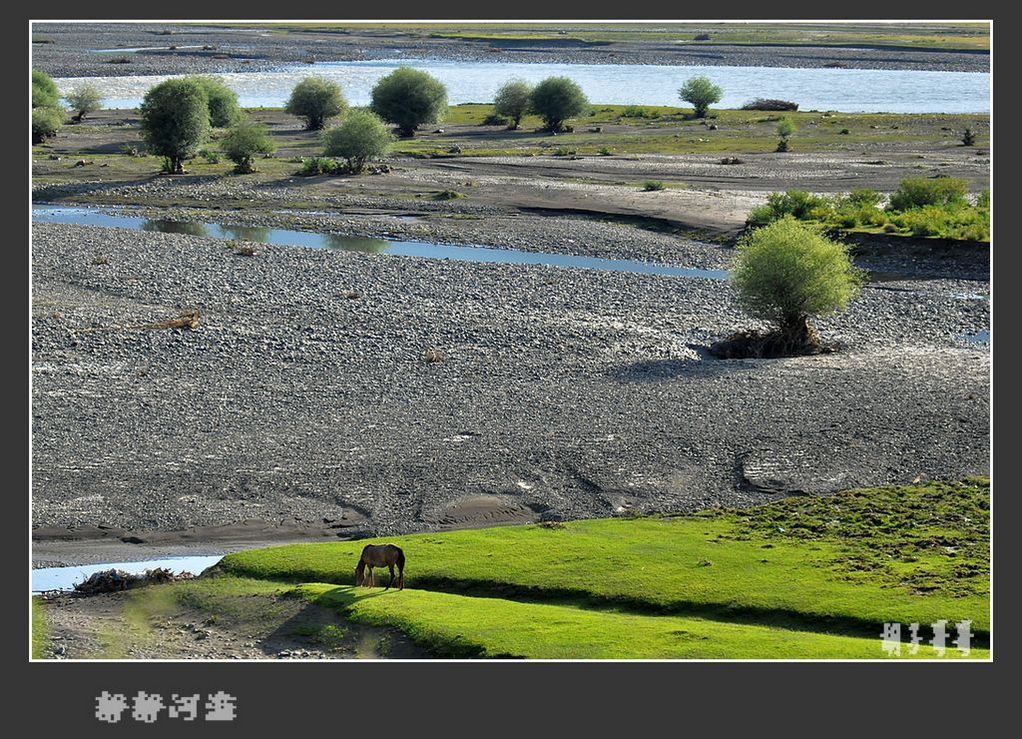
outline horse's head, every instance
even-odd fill
[[[360,586],[363,584],[365,575],[364,574],[365,566],[365,562],[360,562],[356,567],[354,572],[355,574],[355,582],[356,586]]]

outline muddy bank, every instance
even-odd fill
[[[963,338],[990,325],[985,284],[949,280],[887,283],[900,289],[867,289],[847,314],[819,323],[822,334],[849,347],[839,354],[774,361],[718,361],[705,358],[708,343],[750,323],[739,311],[729,285],[713,281],[521,265],[487,265],[257,245],[255,257],[239,256],[220,239],[38,224],[33,229],[33,514],[38,533],[54,539],[54,529],[109,526],[124,532],[175,531],[257,520],[286,531],[351,522],[333,532],[346,536],[759,503],[783,494],[824,492],[854,486],[988,472],[989,351]],[[186,309],[202,312],[197,329],[135,329]],[[424,361],[428,349],[439,349],[442,362]]]
[[[32,36],[51,42],[33,44],[33,64],[56,77],[240,72],[273,69],[285,65],[309,65],[312,70],[316,62],[404,58],[509,62],[544,62],[604,64],[653,64],[686,66],[817,67],[834,66],[863,69],[900,69],[989,72],[988,52],[952,52],[897,48],[854,48],[768,45],[756,46],[717,44],[686,45],[670,39],[654,41],[629,40],[591,43],[552,39],[468,39],[414,36],[397,30],[352,28],[342,32],[304,31],[272,32],[268,29],[164,24],[35,23]],[[679,40],[691,40],[691,35],[679,34]]]

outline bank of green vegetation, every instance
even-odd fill
[[[204,577],[129,591],[119,626],[112,622],[98,637],[102,658],[127,657],[129,644],[158,645],[160,630],[175,613],[196,614],[207,625],[249,640],[267,632],[308,637],[323,648],[341,651],[351,635],[344,623],[400,630],[434,657],[568,659],[884,659],[880,635],[885,622],[901,623],[907,641],[909,624],[921,623],[924,642],[914,655],[906,642],[899,658],[938,658],[928,641],[931,624],[944,618],[953,639],[957,622],[970,619],[974,636],[969,659],[989,658],[989,483],[986,478],[853,490],[826,497],[794,497],[749,509],[716,509],[689,515],[614,518],[387,537],[406,551],[406,589],[385,589],[389,574],[378,572],[376,589],[353,586],[353,569],[363,546],[379,539],[280,546],[231,554]],[[41,655],[47,637],[41,604],[33,602],[34,653]],[[964,657],[949,641],[944,660]],[[309,609],[333,614],[341,620],[318,619]]]
[[[595,520],[389,537],[407,552],[406,591],[353,588],[353,567],[366,541],[283,546],[231,554],[219,566],[221,575],[297,585],[296,593],[314,603],[341,609],[348,618],[398,627],[440,654],[457,656],[600,657],[879,657],[879,629],[884,622],[931,624],[942,619],[954,623],[969,618],[980,645],[989,636],[989,488],[985,478],[969,481],[855,490],[828,497],[797,497],[746,510],[715,510],[693,515]]]
[[[748,218],[750,226],[761,226],[789,215],[803,221],[816,223],[830,230],[933,237],[955,240],[990,241],[990,191],[984,190],[970,200],[963,180],[947,177],[931,178],[906,178],[888,199],[874,190],[860,189],[830,197],[796,190],[770,194],[767,203],[752,210]]]

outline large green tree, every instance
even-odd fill
[[[340,157],[345,159],[348,171],[355,173],[361,172],[368,161],[384,156],[387,152],[393,138],[381,119],[369,110],[352,110],[338,126],[327,131],[324,135],[325,150],[324,155],[328,157]]]
[[[307,130],[321,130],[328,119],[342,114],[347,109],[347,103],[343,96],[341,89],[336,83],[322,77],[310,76],[300,81],[293,90],[285,106],[285,112],[303,119]]]
[[[32,108],[47,107],[58,107],[60,96],[56,85],[50,76],[41,70],[32,69]]]
[[[243,117],[234,124],[220,142],[220,146],[229,160],[235,163],[235,172],[239,174],[250,173],[254,171],[253,161],[255,156],[272,154],[275,150],[275,145],[263,124],[249,117]]]
[[[194,81],[202,89],[206,96],[210,123],[211,127],[222,128],[229,127],[241,118],[241,112],[236,93],[228,87],[221,78],[209,75],[198,75],[183,78],[190,81]]]
[[[723,89],[704,76],[697,76],[687,80],[678,91],[679,98],[683,101],[691,103],[694,107],[694,115],[697,119],[706,117],[709,105],[719,102],[723,95]]]
[[[193,155],[209,135],[210,125],[206,93],[195,80],[178,78],[168,80],[153,87],[146,94],[140,107],[142,133],[150,152],[166,158],[166,170],[170,173],[182,173],[184,159]]]
[[[561,130],[565,120],[580,115],[588,109],[588,101],[581,87],[568,77],[548,77],[536,85],[530,96],[530,109],[544,119],[546,129],[555,132]]]
[[[797,348],[816,344],[819,340],[809,320],[815,316],[825,316],[844,309],[859,290],[863,275],[853,265],[846,246],[824,236],[816,229],[800,222],[789,215],[751,232],[739,241],[737,259],[730,276],[737,290],[740,305],[753,317],[774,323],[788,345]]]
[[[82,82],[64,97],[67,101],[77,120],[82,120],[90,113],[101,110],[103,99],[95,85],[89,82]]]
[[[495,93],[494,104],[494,112],[498,115],[508,118],[512,121],[508,128],[516,130],[519,126],[522,118],[529,110],[532,87],[525,80],[515,79],[507,82]]]
[[[426,72],[408,67],[401,67],[379,80],[371,92],[371,110],[384,120],[396,125],[402,136],[413,136],[417,127],[426,123],[436,123],[442,120],[446,114],[448,98],[445,86]]]

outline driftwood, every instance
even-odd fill
[[[191,574],[174,575],[171,570],[164,568],[147,569],[144,574],[130,574],[121,570],[112,569],[93,573],[88,579],[75,585],[75,593],[90,595],[101,593],[116,592],[141,587],[146,585],[170,582],[177,579],[190,578]]]
[[[198,329],[201,315],[199,309],[183,312],[176,317],[160,321],[146,324],[123,326],[113,326],[89,328],[82,329],[83,332],[127,330],[155,330],[184,328],[191,329]]]

